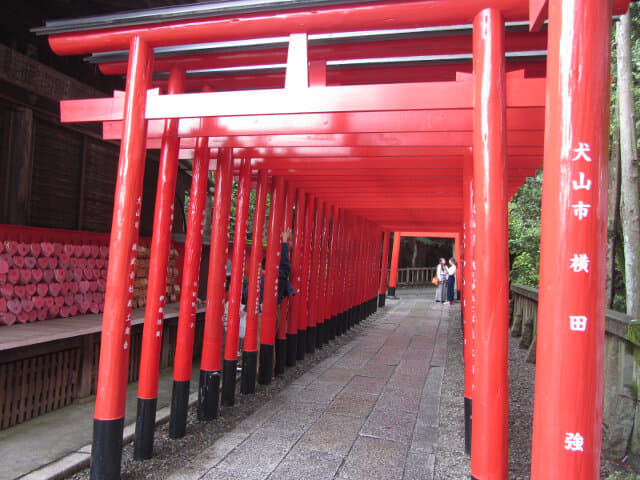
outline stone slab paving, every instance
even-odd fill
[[[387,306],[365,321],[367,326],[355,340],[340,348],[338,352],[293,382],[231,432],[223,436],[188,468],[174,473],[171,478],[187,480],[241,479],[260,480],[304,479],[309,480],[418,479],[433,480],[439,430],[439,407],[447,348],[448,317],[450,308],[433,302],[431,296],[410,294],[398,301],[387,300]]]

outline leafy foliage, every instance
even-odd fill
[[[510,273],[510,278],[512,282],[534,287],[538,286],[539,271],[541,191],[542,187],[542,171],[538,171],[535,177],[529,177],[509,203],[508,209],[509,213],[509,247],[511,268]]]

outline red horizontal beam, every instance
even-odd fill
[[[324,147],[280,147],[232,148],[234,158],[242,158],[243,156],[254,159],[254,162],[260,162],[264,160],[294,158],[300,160],[324,159],[336,149],[337,158],[344,156],[344,150],[366,150],[370,158],[385,157],[394,150],[402,151],[402,149],[407,149],[407,155],[398,154],[398,158],[411,157],[409,150],[421,148],[426,150],[432,148],[450,152],[463,149],[468,147],[442,146],[398,147],[376,146],[351,146],[339,147],[328,146]],[[441,156],[432,154],[421,157],[425,159],[438,158],[445,160],[458,161],[458,155],[450,153]],[[184,148],[180,149],[180,159],[193,159],[193,148]],[[217,154],[218,148],[210,148],[211,167],[215,166],[215,158]],[[146,144],[148,149],[159,149],[157,141],[150,141]]]
[[[412,132],[324,134],[294,135],[263,135],[243,136],[209,137],[209,146],[213,148],[229,147],[234,148],[291,147],[339,147],[343,146],[360,147],[409,146],[442,146],[465,147],[472,145],[472,131],[449,131],[445,132],[415,131]],[[543,146],[544,130],[520,130],[507,132],[507,144],[515,146]],[[159,149],[161,144],[160,139],[152,139],[147,142],[147,148],[154,149]],[[182,139],[181,148],[193,148],[193,139]]]
[[[348,173],[352,170],[358,171],[365,169],[372,174],[376,174],[375,170],[429,170],[429,174],[462,175],[462,158],[455,156],[425,156],[423,157],[328,157],[295,158],[277,158],[257,159],[252,162],[252,167],[256,169],[268,169],[274,171],[282,170],[287,171],[307,171],[311,174],[321,174],[325,171],[335,171]],[[519,169],[541,168],[542,156],[527,156],[509,155],[507,165],[510,170]],[[435,168],[440,173],[434,173]]]
[[[389,66],[371,65],[361,68],[354,67],[337,69],[331,68],[326,73],[326,83],[331,86],[365,84],[436,82],[455,81],[459,73],[472,74],[472,64],[468,63],[452,63],[440,64]],[[272,89],[283,88],[285,83],[285,72],[275,72],[266,73],[256,72],[228,75],[189,76],[186,80],[185,91],[200,92],[206,85],[212,91],[235,90]],[[546,77],[546,61],[509,61],[506,65],[507,74],[513,71],[524,71],[524,78]],[[168,83],[167,79],[155,79],[152,85],[166,91]]]
[[[386,208],[390,211],[401,209],[425,210],[428,207],[427,202],[409,201],[403,201],[395,199],[382,199],[376,202],[372,202],[371,205],[367,205],[367,202],[356,202],[356,203],[336,201],[332,199],[327,199],[319,197],[320,200],[325,200],[339,208],[343,208],[348,210],[355,211],[359,209],[374,208],[379,211]],[[451,202],[452,200],[446,197],[435,197],[430,201],[435,202]],[[366,216],[359,211],[359,214],[373,220],[377,219],[380,213],[373,213]],[[460,213],[453,218],[462,217],[462,207],[461,202],[454,206]],[[411,220],[416,219],[415,214],[407,215],[407,220]],[[435,218],[430,214],[425,217],[430,220]],[[402,215],[396,213],[395,218],[401,219]],[[403,229],[411,229],[406,227]]]
[[[351,185],[352,182],[341,182],[334,186],[332,181],[320,179],[315,181],[311,180],[304,182],[295,181],[296,186],[302,187],[308,191],[322,192],[328,194],[338,194],[346,197],[369,197],[377,195],[419,195],[426,196],[436,193],[449,194],[458,196],[462,194],[461,179],[455,179],[447,182],[441,181],[442,186],[434,182],[429,183],[425,182],[421,184],[415,182],[414,184],[401,182],[391,183],[374,182]],[[514,179],[509,179],[508,186],[517,185],[524,177]]]
[[[479,10],[492,7],[500,10],[507,21],[528,20],[528,0],[455,0],[455,7],[450,0],[422,0],[320,8],[306,9],[179,21],[155,24],[65,33],[50,36],[49,41],[52,49],[59,55],[75,55],[107,51],[128,49],[132,37],[137,36],[154,46],[164,46],[278,36],[302,32],[310,34],[397,28],[411,28],[440,25],[470,24]]]
[[[339,173],[328,170],[309,170],[301,172],[282,170],[276,170],[268,169],[269,175],[284,176],[298,183],[309,182],[316,184],[327,182],[337,185],[348,182],[354,185],[385,185],[389,183],[402,181],[410,184],[414,183],[419,184],[438,182],[460,181],[462,175],[460,171],[455,169],[447,169],[433,168],[417,170],[419,169],[384,170],[380,169],[371,171],[365,169],[343,173]],[[541,165],[536,165],[528,168],[509,168],[507,173],[510,182],[516,182],[535,175]]]
[[[419,156],[428,157],[440,156],[445,157],[458,156],[471,151],[471,147],[431,146],[420,146],[402,147],[390,145],[382,147],[291,147],[244,149],[234,150],[236,155],[245,154],[255,158],[287,157],[292,159],[317,157],[319,158],[340,157],[415,157]],[[507,146],[507,155],[524,156],[534,156],[538,157],[543,154],[543,145],[538,146]],[[217,153],[216,149],[211,153]]]
[[[233,149],[236,158],[243,155],[256,159],[261,159],[282,157],[291,158],[325,158],[329,156],[334,157],[389,157],[422,156],[427,157],[440,155],[444,157],[455,155],[462,155],[469,147],[418,146],[404,147],[391,146],[377,147],[334,147],[326,146],[321,148],[315,147],[280,147],[241,149]],[[542,155],[542,146],[538,147],[511,147],[508,151],[522,151],[531,152],[539,150],[538,155]],[[181,159],[193,159],[193,149],[181,149],[180,154]],[[217,158],[217,149],[210,150],[210,158]]]
[[[398,233],[402,237],[419,237],[442,238],[459,238],[459,232],[450,232],[428,231],[404,231]]]
[[[457,160],[455,156],[460,155],[471,147],[418,146],[406,147],[385,146],[381,147],[286,147],[243,149],[234,149],[234,155],[238,158],[243,155],[259,160],[263,159],[283,157],[294,159],[328,158],[326,156],[343,157],[351,155],[358,157],[387,157],[391,156],[406,157],[424,156],[426,158],[440,155],[450,163],[446,165],[454,165]],[[510,156],[528,157],[535,157],[536,161],[540,161],[543,154],[543,146],[511,146],[507,149]],[[180,159],[193,159],[193,149],[180,149]],[[214,148],[210,152],[210,157],[215,159],[218,150]]]
[[[391,39],[376,41],[334,43],[321,45],[310,44],[308,48],[308,61],[339,61],[343,60],[418,56],[463,54],[472,52],[472,35],[452,35],[444,37],[434,37]],[[154,59],[153,68],[155,72],[169,72],[173,66],[179,66],[187,70],[200,70],[214,68],[248,67],[248,66],[282,64],[287,63],[287,47],[279,48],[248,50],[166,57]],[[510,52],[514,51],[547,50],[547,32],[507,32],[505,36],[505,51]],[[124,75],[127,70],[127,61],[101,63],[99,67],[102,73],[108,75]]]
[[[336,185],[351,183],[355,185],[362,184],[366,185],[375,184],[382,186],[401,183],[407,185],[415,184],[419,185],[430,184],[436,182],[444,182],[459,181],[462,177],[461,173],[442,173],[438,169],[430,170],[426,169],[421,171],[411,170],[390,170],[371,172],[364,169],[360,173],[352,172],[344,174],[331,171],[309,172],[289,172],[282,170],[271,170],[267,173],[276,176],[286,176],[294,179],[298,183],[309,182],[313,183],[322,182],[331,182]],[[537,171],[533,168],[508,170],[510,178],[526,178],[528,173]]]
[[[432,222],[427,221],[409,225],[410,228],[433,229],[439,231],[443,230],[447,230],[460,229],[462,220],[456,223],[442,224],[435,224]],[[377,223],[380,228],[384,230],[395,231],[399,231],[407,227],[407,223],[398,223],[382,222],[380,221]]]
[[[467,109],[472,108],[471,81],[450,82],[314,87],[303,89],[287,89],[228,92],[209,92],[169,95],[150,94],[147,99],[146,118],[151,119],[284,114],[350,112],[368,112],[410,110]],[[122,120],[123,108],[123,97],[119,94],[114,98],[71,100],[60,101],[61,119],[63,123]],[[545,97],[545,79],[522,79],[512,78],[507,80],[507,107],[544,107]]]
[[[405,157],[391,156],[389,157],[325,157],[303,158],[274,158],[260,159],[252,161],[252,167],[258,169],[283,170],[287,171],[292,169],[299,170],[308,170],[319,173],[326,170],[349,171],[353,169],[365,169],[374,175],[378,170],[429,169],[433,174],[434,161],[439,163],[446,159],[448,168],[440,168],[438,172],[452,174],[461,174],[462,161],[455,157],[436,156],[432,157],[421,156],[417,157]],[[455,161],[455,167],[450,166]]]
[[[347,112],[302,114],[210,117],[202,119],[196,118],[180,119],[178,136],[183,137],[242,135],[308,134],[393,132],[422,131],[471,131],[473,127],[472,109],[434,110],[394,111],[380,112],[373,116],[368,112]],[[507,109],[507,125],[510,130],[538,130],[544,127],[544,107],[521,107]],[[103,138],[107,140],[119,140],[121,135],[122,121],[103,121]],[[146,138],[161,138],[164,131],[164,120],[149,120]]]
[[[183,118],[194,118],[222,116],[365,111],[417,110],[451,108],[471,108],[471,82],[435,82],[426,83],[320,87],[301,89],[256,90],[231,92],[208,92],[166,95],[149,95],[147,100],[146,119]],[[113,99],[90,99],[61,101],[61,119],[62,123],[114,120],[121,120],[123,100],[120,95]],[[544,96],[540,105],[544,105]]]

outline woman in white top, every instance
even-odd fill
[[[445,302],[446,290],[445,286],[447,281],[447,267],[445,258],[440,258],[439,263],[437,267],[436,274],[439,282],[436,289],[435,302]]]
[[[455,275],[456,273],[456,262],[454,258],[450,258],[449,262],[449,266],[447,270],[448,274],[447,285],[447,301],[444,303],[448,305],[454,302]]]

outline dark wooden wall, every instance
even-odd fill
[[[0,151],[0,180],[2,191],[0,214],[0,223],[103,232],[108,232],[111,226],[119,146],[115,143],[100,140],[97,126],[60,125],[57,98],[81,98],[102,94],[34,61],[0,45],[0,63],[6,68],[0,75],[0,135],[3,147]],[[140,234],[144,236],[151,236],[158,167],[158,153],[152,151],[147,155],[143,192],[143,202]],[[183,206],[185,193],[190,187],[190,176],[181,171],[176,190],[174,232],[185,232],[185,223]]]

